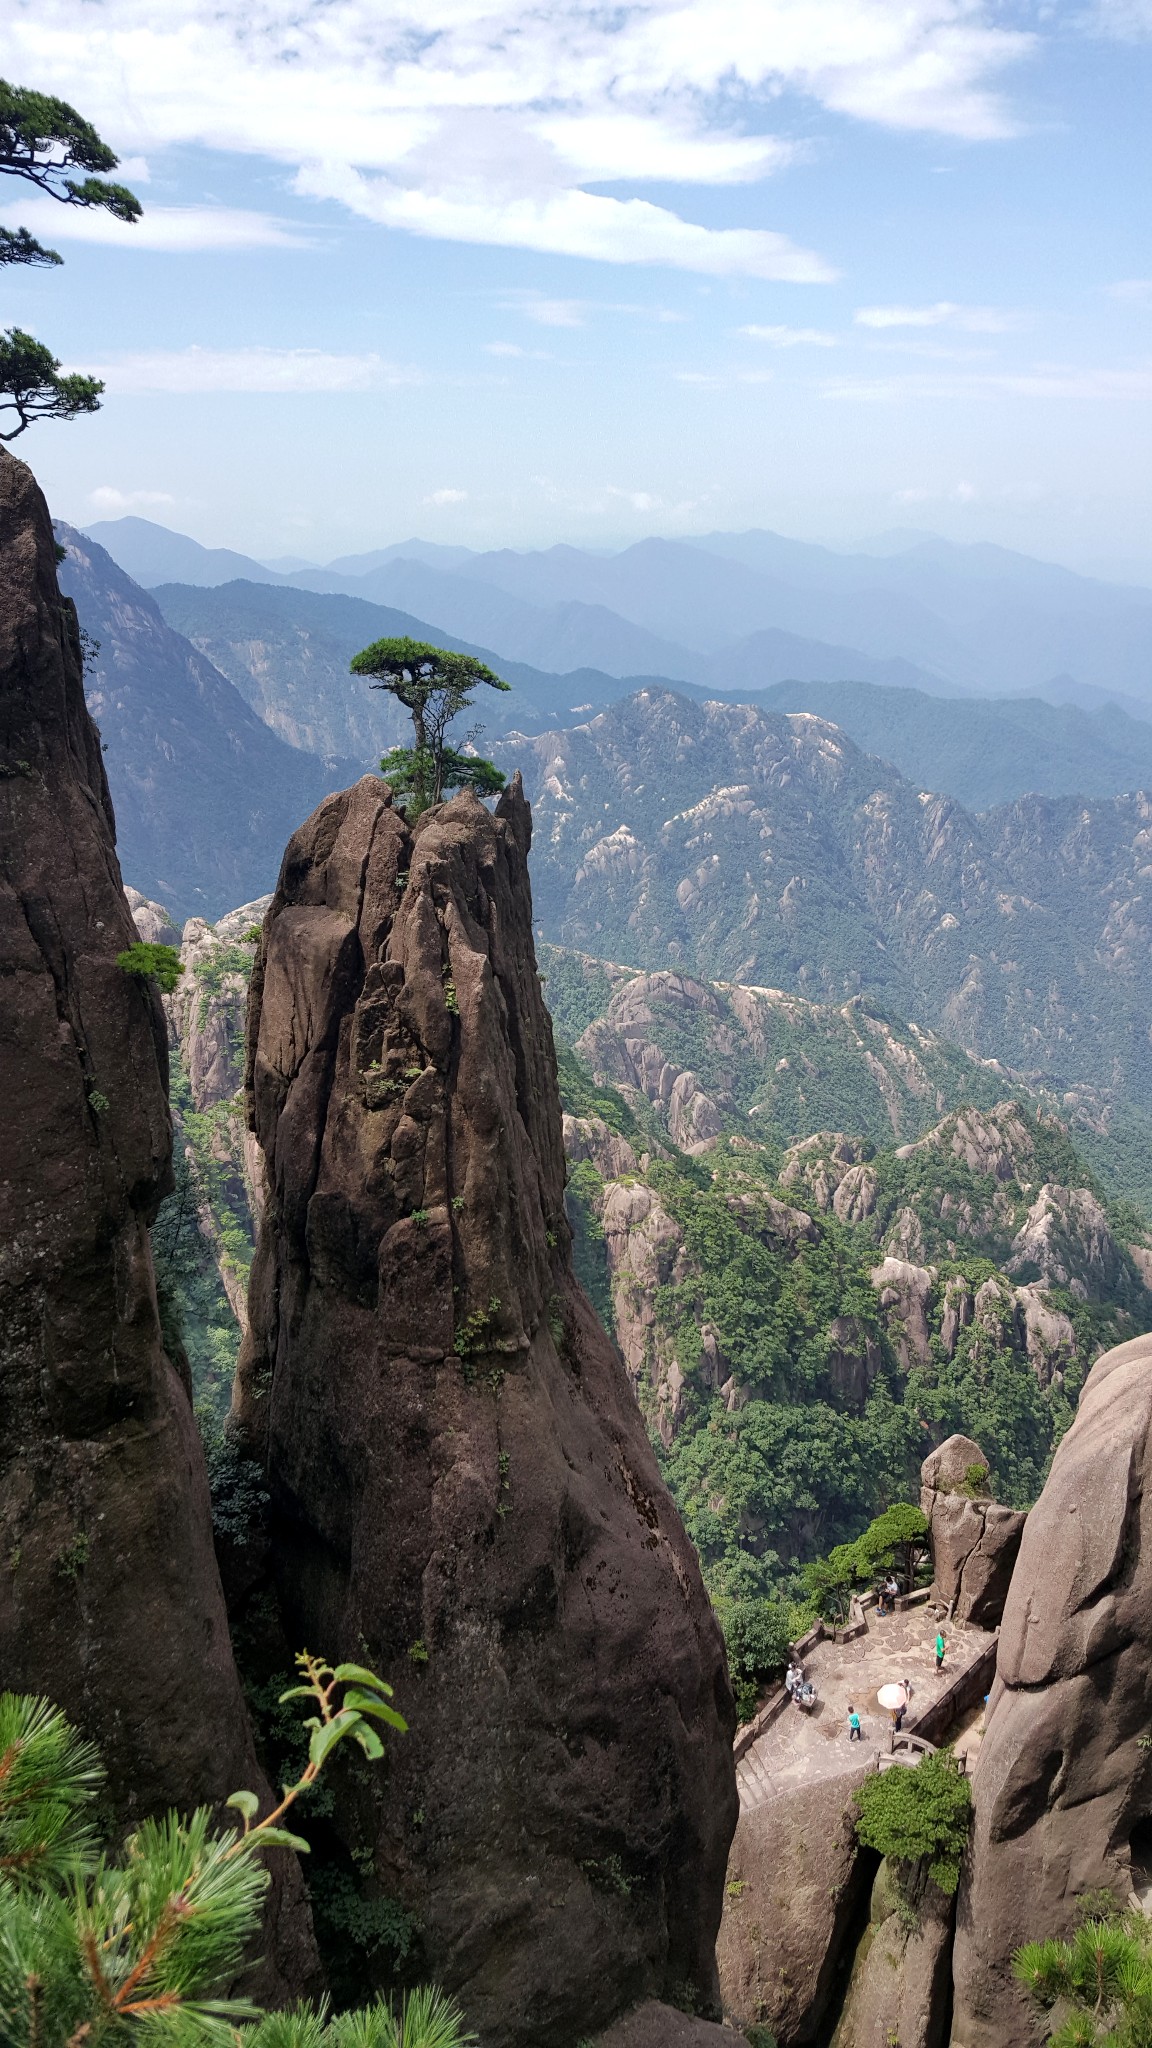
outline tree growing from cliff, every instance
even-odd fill
[[[241,1790],[226,1803],[239,1814],[239,1829],[217,1831],[209,1809],[144,1821],[117,1859],[98,1854],[92,1813],[104,1776],[95,1753],[47,1701],[9,1694],[0,1697],[0,2041],[8,2048],[98,2048],[101,2043],[163,2042],[166,2048],[461,2048],[473,2041],[455,2004],[434,1988],[413,1993],[399,2012],[387,2002],[330,2019],[325,2004],[264,2016],[251,2002],[225,1995],[259,1926],[268,1877],[261,1853],[278,1847],[307,1852],[308,1844],[282,1826],[285,1814],[318,1778],[341,1741],[354,1740],[370,1759],[383,1756],[379,1725],[403,1732],[406,1725],[389,1703],[391,1689],[365,1666],[328,1664],[304,1652],[297,1660],[302,1682],[282,1696],[308,1702],[309,1755],[302,1773],[261,1821],[257,1794]]]
[[[482,684],[504,692],[511,687],[484,664],[470,656],[401,637],[377,640],[351,659],[351,673],[371,678],[370,687],[388,691],[409,713],[413,722],[415,747],[393,749],[381,759],[381,770],[411,819],[442,798],[446,790],[470,788],[480,795],[494,794],[504,787],[505,777],[492,762],[450,744],[447,735],[452,721],[473,703],[472,690]]]
[[[971,1789],[950,1751],[944,1749],[927,1755],[915,1767],[898,1766],[870,1776],[856,1789],[858,1841],[892,1860],[906,1898],[915,1897],[917,1876],[927,1877],[949,1896],[956,1892],[961,1860],[967,1840],[971,1813]]]
[[[64,205],[105,210],[128,224],[140,217],[141,204],[126,187],[97,174],[116,168],[119,159],[97,132],[69,103],[0,80],[0,175],[19,177]],[[0,414],[15,414],[16,424],[0,434],[0,440],[12,441],[38,418],[71,418],[98,410],[103,383],[80,373],[66,373],[49,348],[22,329],[14,326],[0,337]],[[63,261],[58,252],[41,244],[26,228],[0,227],[0,265],[57,266]]]

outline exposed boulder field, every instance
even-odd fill
[[[431,810],[411,831],[374,777],[323,803],[289,843],[251,982],[248,1113],[266,1163],[267,1203],[255,1261],[234,1413],[243,1445],[262,1462],[269,1494],[271,1582],[287,1642],[322,1640],[331,1655],[368,1659],[390,1677],[410,1732],[390,1743],[387,1774],[339,1794],[333,1827],[350,1844],[369,1844],[374,1879],[421,1919],[429,1971],[456,1991],[489,2048],[565,2048],[647,1997],[719,2015],[713,1948],[736,1801],[731,1743],[735,1719],[719,1628],[618,1359],[572,1275],[553,1041],[535,964],[527,867],[531,815],[516,783],[491,814],[470,794]]]

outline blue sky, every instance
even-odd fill
[[[56,207],[5,179],[2,216],[60,247],[64,270],[4,274],[5,322],[30,326],[71,366],[99,370],[109,391],[95,420],[39,428],[20,442],[60,514],[78,523],[134,511],[219,545],[320,559],[417,534],[472,545],[620,544],[641,535],[762,525],[837,544],[900,527],[999,541],[1081,566],[1152,581],[1152,232],[1148,202],[1152,0],[623,0],[611,9],[573,0],[0,0],[6,74],[77,103],[119,152],[146,211],[137,228]]]

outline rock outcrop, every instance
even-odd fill
[[[407,828],[379,780],[368,778],[322,805],[289,843],[253,978],[249,1033],[249,1112],[267,1162],[268,1204],[255,1262],[236,1404],[237,1426],[267,1470],[275,1589],[288,1640],[323,1641],[330,1654],[368,1658],[390,1677],[411,1732],[390,1744],[387,1774],[338,1794],[335,1831],[372,1849],[374,1878],[421,1919],[429,1971],[456,1990],[489,2048],[567,2048],[645,1997],[717,2010],[713,1945],[736,1802],[731,1743],[735,1720],[721,1639],[689,1544],[659,1474],[625,1375],[570,1272],[560,1115],[551,1033],[535,969],[527,863],[531,819],[516,783],[492,814],[466,793]]]
[[[184,1809],[260,1783],[233,1659],[213,1549],[204,1463],[188,1397],[161,1345],[148,1228],[172,1180],[166,1039],[159,999],[149,984],[123,974],[115,960],[136,938],[116,859],[114,822],[98,734],[85,708],[76,614],[58,593],[52,527],[31,471],[5,453],[0,457],[0,978],[4,1084],[0,1092],[0,1555],[0,1669],[5,1687],[50,1695],[102,1750],[117,1818],[124,1823],[170,1805]],[[310,1935],[297,1872],[293,1899],[271,1931],[281,1972],[300,1985],[308,1973]]]
[[[729,2027],[704,2021],[661,2003],[649,2001],[599,2036],[589,2048],[747,2048],[745,2037]]]
[[[1088,1189],[1044,1184],[1015,1238],[1006,1270],[1019,1278],[1064,1287],[1083,1300],[1115,1287],[1121,1278],[1121,1255],[1098,1197]]]
[[[1034,2039],[1034,2014],[1011,1978],[1010,1954],[1024,1940],[1066,1934],[1074,1923],[1077,1894],[1105,1886],[1124,1902],[1131,1885],[1132,1843],[1143,1853],[1152,1813],[1152,1767],[1147,1750],[1150,1616],[1152,1612],[1152,1338],[1145,1336],[1104,1354],[1085,1383],[1075,1420],[1057,1450],[1049,1479],[1027,1521],[1001,1629],[997,1672],[974,1778],[975,1832],[959,1904],[954,1974],[956,2048],[1023,2048]]]
[[[929,1884],[920,1903],[914,1927],[900,1911],[900,1903],[890,1868],[882,1862],[873,1885],[868,1926],[858,1946],[841,2015],[832,2038],[832,2048],[942,2048],[947,2036],[954,1901]]]
[[[937,1277],[936,1269],[887,1255],[870,1274],[872,1285],[878,1290],[881,1307],[889,1312],[894,1345],[903,1370],[908,1371],[913,1365],[926,1363],[929,1357],[930,1335],[928,1321],[928,1306]]]
[[[934,1573],[933,1598],[950,1607],[953,1619],[990,1630],[1000,1623],[1021,1543],[1026,1514],[998,1504],[982,1490],[988,1474],[987,1460],[975,1440],[956,1434],[931,1453],[922,1466],[921,1508],[929,1521]]]
[[[824,2027],[838,1966],[864,1881],[854,1830],[853,1796],[866,1771],[860,1768],[801,1785],[741,1814],[730,1857],[723,1918],[717,1953],[725,2008],[740,2026],[765,2025],[785,2048],[796,2048],[825,2038]]]

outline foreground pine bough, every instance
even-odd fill
[[[161,2036],[174,2048],[234,2048],[242,2041],[259,2048],[464,2048],[473,2040],[455,2003],[433,1987],[413,1991],[397,2011],[388,2000],[330,2019],[325,2001],[264,2015],[251,2000],[228,1994],[258,1931],[269,1875],[262,1854],[280,1848],[307,1854],[308,1843],[279,1824],[344,1740],[352,1739],[371,1760],[383,1756],[379,1725],[404,1733],[406,1724],[389,1704],[392,1689],[361,1664],[328,1665],[305,1652],[297,1658],[303,1682],[282,1696],[312,1704],[308,1764],[271,1812],[257,1820],[260,1801],[252,1791],[238,1791],[226,1802],[243,1817],[240,1832],[215,1829],[209,1808],[147,1820],[115,1856],[99,1849],[93,1810],[105,1780],[97,1753],[46,1700],[8,1693],[0,1697],[0,2038],[7,2048],[76,2048],[76,2044]]]

